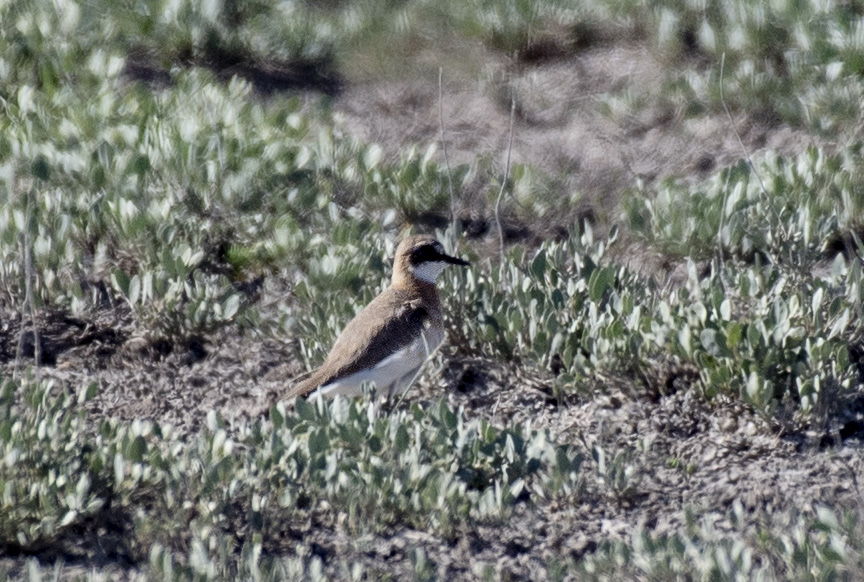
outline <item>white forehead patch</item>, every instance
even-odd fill
[[[413,267],[413,273],[415,277],[426,282],[435,283],[437,277],[444,269],[447,265],[447,263],[440,261],[430,261],[421,263]]]

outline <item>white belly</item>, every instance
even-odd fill
[[[409,388],[416,374],[429,355],[443,341],[443,331],[435,328],[428,328],[422,337],[380,361],[375,366],[355,373],[323,386],[310,393],[308,400],[314,400],[322,396],[333,397],[337,395],[356,396],[362,394],[362,386],[366,383],[375,384],[380,396],[391,396],[402,393]]]

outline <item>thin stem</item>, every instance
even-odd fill
[[[504,262],[504,239],[503,230],[500,218],[500,207],[504,192],[508,184],[510,172],[512,147],[514,131],[515,111],[515,95],[511,94],[511,104],[509,134],[505,170],[501,185],[496,201],[494,212],[495,219],[499,237],[499,247],[500,261],[503,268]]]
[[[447,176],[450,199],[450,214],[451,230],[452,232],[456,221],[455,210],[455,195],[452,178],[452,174],[448,156],[447,144],[445,136],[443,110],[443,68],[439,66],[439,75],[438,79],[439,93],[439,126],[440,138],[442,145],[443,154]]]
[[[17,380],[19,376],[19,370],[23,354],[25,327],[25,323],[27,306],[26,303],[21,305],[19,324],[19,334],[15,357],[15,363],[13,369],[13,380]],[[18,233],[19,246],[23,249],[25,245],[23,233]],[[26,259],[24,261],[26,264]]]
[[[440,342],[435,348],[430,351],[428,341],[425,333],[421,332],[421,336],[427,356],[421,364],[406,387],[402,392],[399,399],[395,404],[394,409],[399,407],[404,399],[406,394],[413,386],[428,363],[428,362],[432,360],[444,344],[444,341]]]
[[[15,365],[13,369],[13,379],[17,379],[23,354],[25,327],[25,315],[29,315],[30,323],[32,328],[34,352],[37,380],[39,376],[39,369],[42,358],[40,340],[37,321],[37,313],[33,289],[34,275],[32,253],[32,236],[30,230],[32,219],[32,191],[26,196],[26,206],[24,231],[18,235],[19,243],[22,249],[25,280],[25,301],[21,311],[19,338],[16,353]]]
[[[721,57],[721,64],[719,86],[721,102],[732,127],[733,131],[746,159],[754,174],[759,182],[762,191],[767,197],[767,191],[761,178],[753,162],[749,152],[743,142],[738,131],[733,118],[725,100],[724,85],[725,51]]]

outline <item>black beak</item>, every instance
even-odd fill
[[[460,266],[469,266],[471,262],[458,258],[454,257],[441,253],[439,259],[447,263]]]

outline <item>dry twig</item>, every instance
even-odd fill
[[[451,231],[455,233],[454,228],[456,219],[455,214],[455,195],[452,178],[452,174],[449,162],[446,139],[445,137],[443,111],[443,68],[439,66],[439,75],[438,79],[439,93],[439,126],[440,138],[442,145],[443,155],[445,166],[447,173],[448,184],[450,199],[450,221]]]
[[[23,352],[25,332],[25,316],[29,315],[30,323],[32,328],[34,357],[37,379],[39,375],[39,368],[42,360],[41,345],[36,316],[37,314],[33,289],[34,272],[33,268],[32,249],[33,243],[30,228],[32,214],[33,192],[27,194],[24,231],[18,235],[19,243],[22,249],[25,279],[25,302],[21,309],[21,314],[19,336],[13,373],[13,380],[18,378],[20,365],[23,358]]]
[[[499,237],[499,245],[500,261],[503,266],[504,260],[504,239],[503,230],[500,218],[500,207],[504,192],[509,181],[511,162],[512,145],[514,132],[515,110],[516,106],[515,101],[515,96],[511,91],[511,104],[508,145],[504,175],[501,182],[501,186],[497,197],[494,212],[495,219]]]

